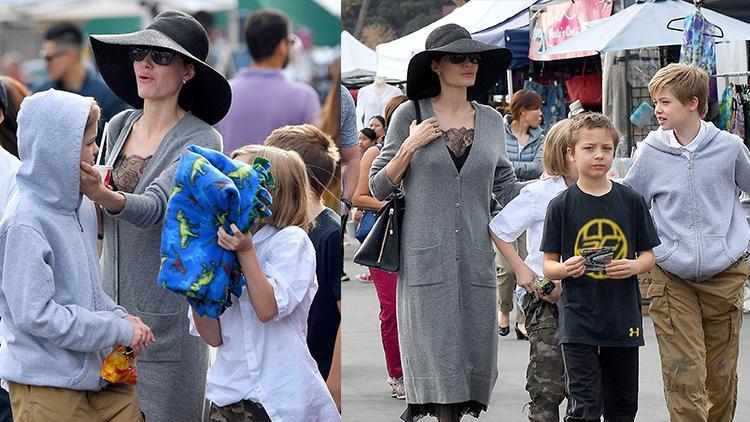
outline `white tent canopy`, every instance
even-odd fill
[[[423,50],[425,41],[430,32],[437,27],[450,23],[458,24],[464,27],[472,34],[494,26],[516,15],[520,12],[529,8],[536,1],[532,0],[507,0],[503,1],[481,0],[472,0],[440,19],[410,34],[390,42],[377,45],[376,50],[378,57],[378,63],[377,74],[392,78],[405,80],[409,61],[413,55]]]
[[[341,32],[341,68],[342,78],[345,78],[348,74],[352,74],[365,75],[363,74],[375,75],[377,67],[377,53],[363,44],[347,31]]]
[[[137,0],[3,0],[4,6],[16,19],[21,18],[34,21],[57,20],[86,20],[102,18],[111,18],[141,16],[148,11],[154,2]],[[209,11],[233,10],[237,8],[238,0],[158,0],[157,4],[160,10],[169,9],[180,10],[192,13],[202,10]]]
[[[663,0],[654,2],[637,3],[609,17],[593,23],[591,27],[573,36],[567,40],[545,51],[544,55],[549,55],[594,50],[602,52],[681,44],[684,32],[668,29],[667,25],[670,20],[687,16],[695,11],[694,4],[679,0]],[[720,27],[725,35],[721,38],[715,38],[715,42],[724,42],[744,40],[750,40],[750,24],[704,8],[700,11],[709,22]],[[672,27],[682,27],[684,20],[672,24]]]

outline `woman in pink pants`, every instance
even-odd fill
[[[381,337],[386,359],[386,366],[389,377],[388,381],[392,390],[392,397],[404,400],[406,396],[403,381],[403,373],[401,364],[396,315],[396,291],[398,274],[376,269],[370,268],[370,275],[375,286],[380,306],[379,318],[381,322]],[[369,171],[372,163],[379,153],[382,145],[378,144],[370,147],[364,152],[360,162],[360,173],[357,187],[352,200],[354,206],[364,211],[372,211],[376,212],[386,204],[372,197],[369,188]],[[386,108],[386,125],[391,113],[399,104],[405,100],[405,95],[393,98]]]

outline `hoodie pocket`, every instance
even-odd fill
[[[729,256],[725,235],[705,235],[700,238],[701,244],[701,255],[700,260],[701,268],[698,269],[700,276],[712,276],[730,267],[735,262],[737,257],[733,258]]]
[[[658,264],[666,260],[673,255],[676,250],[678,249],[680,242],[679,240],[675,240],[671,246],[668,246],[663,240],[663,243],[655,248],[654,251],[655,259]],[[664,239],[665,241],[668,239]]]

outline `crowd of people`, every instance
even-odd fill
[[[398,191],[406,204],[400,224],[400,260],[397,274],[370,268],[380,306],[381,338],[394,398],[405,396],[407,406],[400,419],[413,422],[429,414],[443,422],[459,421],[467,413],[478,418],[487,408],[497,376],[498,337],[510,334],[510,311],[517,307],[515,335],[531,344],[526,372],[529,421],[634,421],[638,410],[639,348],[644,345],[639,274],[651,273],[653,281],[648,290],[650,313],[658,341],[666,405],[672,421],[733,421],[737,402],[737,365],[744,284],[749,275],[748,252],[750,229],[737,192],[750,190],[750,153],[741,140],[703,120],[708,99],[708,74],[694,65],[671,64],[657,71],[649,86],[660,128],[650,134],[636,154],[635,163],[625,178],[614,182],[607,177],[621,136],[605,115],[579,110],[542,133],[542,97],[528,89],[515,92],[504,117],[480,101],[508,65],[509,51],[474,40],[464,28],[452,23],[432,30],[422,50],[409,63],[405,97],[392,100],[400,105],[386,120],[384,137],[379,136],[379,115],[359,132],[362,163],[354,203],[359,209],[357,237],[362,241],[373,223],[367,219]],[[564,416],[558,410],[567,399]]]
[[[406,401],[401,420],[415,421],[429,415],[450,422],[486,411],[497,379],[498,336],[510,335],[510,313],[517,308],[515,334],[530,344],[526,380],[530,421],[559,421],[559,406],[566,401],[565,421],[634,421],[638,410],[639,349],[645,342],[638,274],[651,273],[648,297],[660,355],[666,405],[672,421],[732,421],[737,403],[737,364],[750,231],[737,191],[750,192],[750,152],[740,139],[703,120],[708,102],[708,74],[694,65],[671,64],[658,71],[648,85],[659,124],[637,151],[633,166],[622,181],[607,178],[621,136],[608,117],[584,111],[542,130],[541,96],[529,90],[517,91],[505,116],[482,102],[511,62],[510,50],[474,40],[466,29],[453,23],[435,28],[409,64],[405,96],[375,80],[361,111],[333,68],[333,83],[323,105],[313,89],[282,76],[291,51],[290,18],[276,10],[259,10],[246,19],[244,31],[253,63],[230,81],[208,64],[209,36],[199,22],[188,14],[170,10],[159,13],[144,30],[126,34],[89,36],[98,75],[80,62],[85,37],[73,24],[58,24],[48,29],[41,49],[51,80],[32,92],[16,79],[0,76],[0,380],[0,419],[22,421],[84,420],[89,421],[341,421],[341,284],[343,273],[343,230],[350,213],[359,225],[357,239],[364,240],[392,196],[403,196],[398,272],[373,267],[359,279],[373,282],[379,305],[380,331],[391,397]],[[101,370],[110,353],[122,347],[137,364],[137,384],[107,381]],[[238,283],[222,290],[228,301],[211,303],[220,316],[207,315],[195,296],[220,278]],[[183,295],[157,281],[166,267],[184,275],[195,269],[200,275]],[[244,196],[243,220],[230,221],[223,209],[252,187],[262,201]],[[191,201],[189,216],[173,207],[175,197]],[[215,253],[232,255],[231,265],[204,257]],[[189,220],[195,215],[209,222],[210,231]],[[212,190],[195,188],[207,173]]]
[[[282,72],[289,59],[292,38],[289,18],[279,10],[263,9],[247,17],[243,31],[254,62],[230,81],[208,64],[209,37],[199,22],[187,13],[168,10],[158,14],[144,30],[120,35],[90,35],[90,42],[99,75],[81,62],[85,38],[75,25],[64,23],[48,28],[41,48],[51,80],[31,93],[19,80],[0,77],[0,277],[3,287],[0,296],[0,372],[5,394],[0,402],[2,420],[33,421],[83,420],[94,421],[254,420],[340,421],[341,399],[340,283],[342,262],[340,217],[324,205],[324,193],[341,190],[336,166],[356,181],[358,158],[356,140],[342,142],[338,112],[341,87],[336,79],[322,108],[318,94],[307,85],[287,80]],[[194,263],[186,247],[196,228],[183,219],[176,237],[186,236],[180,263],[164,264],[170,200],[183,190],[175,183],[178,167],[188,148],[226,154],[250,173],[260,159],[270,167],[268,216],[258,216],[244,233],[215,209],[202,211],[218,221],[210,237],[199,239],[202,249],[211,247],[236,254],[242,285],[219,318],[208,317],[190,301],[156,283],[163,266],[172,265],[183,272]],[[137,384],[106,381],[101,370],[106,357],[120,345],[129,347],[127,354],[137,361]],[[196,282],[211,283],[217,271],[211,262],[211,271]],[[193,182],[207,171],[198,166],[188,179]],[[352,182],[342,188],[351,198]],[[217,348],[210,359],[209,346]]]

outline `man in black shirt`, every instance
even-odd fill
[[[571,126],[571,144],[567,159],[574,160],[579,173],[578,181],[551,201],[547,211],[541,249],[544,253],[544,274],[553,279],[562,279],[563,293],[558,304],[560,311],[560,336],[569,396],[565,421],[599,421],[602,413],[608,421],[633,421],[637,411],[638,383],[638,347],[643,346],[641,304],[637,274],[647,272],[654,264],[652,248],[660,243],[645,200],[630,188],[610,181],[607,177],[619,136],[609,120],[601,114],[587,113],[576,117]],[[604,265],[604,271],[592,270],[593,259]],[[593,251],[589,262],[585,259]]]

